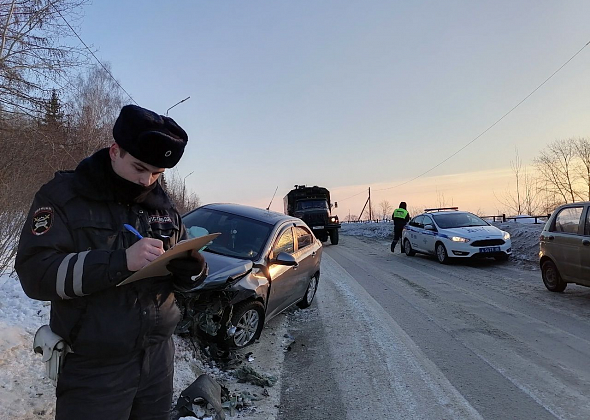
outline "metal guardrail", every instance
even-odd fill
[[[550,214],[545,215],[529,216],[514,216],[508,217],[504,214],[500,215],[480,216],[483,219],[491,219],[495,222],[503,222],[520,220],[525,219],[534,219],[534,224],[541,224],[545,223],[547,219],[552,215]],[[391,219],[382,219],[378,220],[370,220],[372,221],[364,220],[358,221],[354,220],[350,221],[341,221],[341,223],[388,223],[392,221]]]
[[[545,223],[547,219],[551,216],[551,214],[534,216],[518,216],[508,217],[504,214],[501,215],[479,216],[483,219],[493,219],[494,222],[499,221],[505,222],[511,220],[515,221],[525,219],[534,219],[534,224],[538,224]]]

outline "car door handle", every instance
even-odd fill
[[[582,244],[585,246],[590,246],[590,240],[584,239],[583,241],[582,239]]]

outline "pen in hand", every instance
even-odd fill
[[[140,240],[126,249],[127,267],[129,271],[138,271],[154,260],[159,256],[164,253],[163,244],[161,240],[154,238],[145,238],[132,226],[128,224],[123,224],[124,228],[135,235]]]
[[[130,232],[137,236],[139,239],[143,239],[143,237],[135,228],[128,224],[124,224],[123,226]]]

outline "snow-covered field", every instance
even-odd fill
[[[29,419],[48,420],[54,418],[54,389],[50,382],[43,377],[44,368],[39,355],[35,355],[32,350],[33,337],[38,327],[49,322],[49,303],[30,300],[24,293],[17,278],[4,275],[0,277],[0,408],[0,420],[22,420]],[[202,373],[209,374],[236,396],[257,394],[262,399],[253,403],[250,407],[231,416],[226,412],[226,418],[274,419],[279,398],[280,383],[271,389],[265,389],[252,385],[239,383],[235,377],[235,369],[222,369],[193,346],[188,340],[176,337],[176,351],[175,398]],[[256,344],[237,354],[244,363],[265,374],[278,375],[285,346],[285,323],[272,322],[266,327],[263,337],[272,343]],[[535,267],[538,250],[538,239],[543,225],[508,222],[494,224],[500,228],[511,233],[513,245],[513,260]],[[392,223],[355,223],[342,225],[342,234],[378,238],[391,240]]]

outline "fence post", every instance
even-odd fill
[[[502,221],[505,222],[506,222],[506,218],[505,214],[502,214]]]

